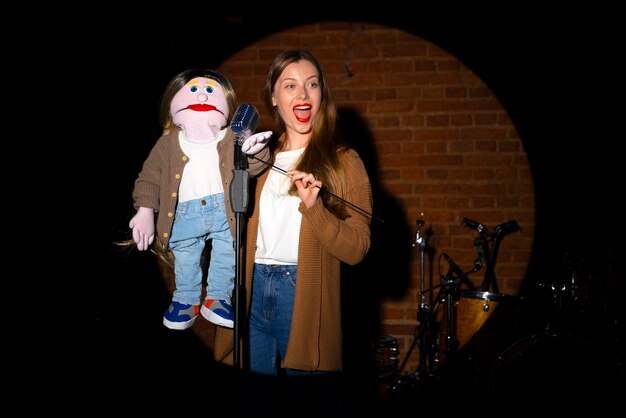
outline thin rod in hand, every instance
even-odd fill
[[[369,212],[350,202],[342,198],[331,192],[327,189],[324,189],[326,193],[328,193],[334,197],[340,200],[363,213],[364,213],[381,222],[385,222],[383,219],[376,216]],[[251,157],[255,159],[264,163],[269,166],[286,175],[288,175],[287,171],[281,168],[271,164],[268,162],[253,155]],[[321,190],[322,190],[322,187],[318,186],[314,186]]]

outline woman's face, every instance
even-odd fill
[[[313,121],[319,109],[322,98],[322,93],[319,81],[319,75],[314,65],[306,59],[290,64],[285,68],[280,76],[275,83],[272,95],[272,103],[277,109],[288,130],[294,131],[300,134],[306,134],[310,133]]]

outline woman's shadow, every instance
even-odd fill
[[[341,131],[349,145],[358,152],[368,173],[373,193],[373,209],[371,225],[371,248],[362,262],[354,266],[342,265],[342,320],[344,339],[343,352],[346,383],[354,387],[361,396],[368,391],[379,391],[378,387],[386,377],[385,372],[394,360],[388,357],[388,350],[376,346],[376,342],[382,333],[382,300],[386,298],[398,299],[404,296],[409,288],[412,229],[406,222],[405,215],[399,202],[380,186],[378,157],[373,141],[373,136],[366,122],[354,109],[340,107],[338,111]]]

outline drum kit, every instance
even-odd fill
[[[508,221],[490,230],[480,223],[464,218],[462,225],[477,231],[474,242],[478,256],[470,270],[465,272],[445,253],[440,254],[440,261],[449,267],[438,283],[426,285],[424,275],[424,256],[427,245],[422,230],[424,222],[419,220],[415,244],[420,250],[421,280],[417,327],[410,345],[402,359],[397,341],[387,334],[375,340],[375,349],[381,398],[393,405],[406,401],[411,407],[417,390],[436,409],[462,408],[469,401],[476,401],[480,404],[516,405],[533,413],[538,406],[551,405],[560,412],[568,411],[577,412],[582,401],[596,407],[597,398],[611,406],[617,406],[626,388],[625,337],[623,291],[623,267],[610,259],[607,266],[586,265],[586,260],[568,257],[564,263],[565,277],[549,277],[553,281],[536,284],[539,300],[500,293],[494,271],[501,242],[504,237],[520,228],[516,221]],[[409,373],[404,372],[412,351],[417,348],[419,357],[416,370]],[[479,285],[468,277],[483,268],[485,272],[484,279]],[[433,248],[428,248],[429,258],[433,258]],[[605,287],[616,291],[609,295]]]
[[[375,352],[379,370],[379,378],[389,389],[394,389],[403,383],[403,371],[413,350],[418,346],[419,361],[417,371],[411,377],[419,381],[437,376],[444,365],[457,355],[494,312],[499,305],[517,297],[499,293],[495,273],[495,266],[501,241],[507,235],[521,229],[515,220],[508,221],[495,227],[492,231],[480,223],[464,217],[462,225],[473,229],[478,233],[473,242],[478,255],[471,270],[464,272],[451,257],[444,253],[439,256],[449,264],[449,270],[442,275],[440,284],[427,288],[425,281],[424,260],[427,249],[426,235],[421,232],[425,222],[418,219],[415,245],[420,249],[420,301],[418,313],[418,326],[413,340],[401,364],[398,343],[393,337],[386,335],[379,337],[375,342]],[[485,266],[484,280],[480,286],[474,286],[467,276],[482,269]]]

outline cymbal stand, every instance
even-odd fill
[[[425,332],[434,317],[433,312],[430,308],[432,301],[432,294],[431,289],[426,290],[425,277],[425,255],[427,244],[426,234],[422,234],[421,231],[425,224],[423,219],[417,219],[417,229],[415,241],[413,245],[419,247],[420,259],[420,301],[417,318],[419,323],[418,332],[413,340],[401,365],[398,369],[394,377],[392,389],[395,389],[400,382],[400,378],[408,360],[417,343],[419,342],[419,363],[417,372],[416,372],[418,379],[422,379],[428,375],[427,365],[428,343],[428,334]],[[426,301],[426,293],[429,293],[429,302]]]
[[[435,313],[440,303],[445,302],[446,306],[447,318],[454,318],[454,306],[455,302],[459,297],[459,285],[465,274],[454,276],[452,269],[442,276],[442,283],[424,292],[431,292],[437,288],[439,289],[432,308],[424,311],[424,317],[418,328],[417,336],[413,340],[403,360],[394,377],[392,389],[398,388],[401,383],[401,376],[408,360],[418,341],[423,341],[431,323],[435,318]],[[458,341],[456,338],[456,322],[452,319],[447,321],[446,337],[444,348],[446,356],[455,351],[458,346]],[[430,375],[424,370],[422,377]],[[420,361],[423,358],[420,352]],[[429,351],[425,347],[423,351]],[[419,369],[423,366],[420,364]]]
[[[405,356],[392,381],[393,383],[390,389],[397,389],[401,383],[402,373],[411,354],[418,342],[424,341],[427,329],[435,317],[435,313],[438,306],[441,301],[441,293],[444,288],[442,285],[438,285],[440,288],[434,304],[431,309],[425,310],[423,313],[424,317],[417,329],[417,334],[409,347]],[[419,369],[426,368],[422,364],[423,357],[420,348],[420,362]],[[427,375],[425,371],[424,371],[421,377],[423,377]],[[435,288],[426,290],[426,292],[430,292]],[[418,374],[421,372],[418,369]]]
[[[418,322],[420,323],[419,342],[419,364],[417,373],[419,378],[424,378],[427,374],[427,366],[428,342],[427,333],[421,330],[426,327],[428,314],[431,303],[426,303],[426,298],[425,293],[426,288],[425,283],[425,250],[427,243],[426,238],[419,233],[425,222],[421,219],[417,219],[417,229],[415,242],[414,246],[419,246],[420,262],[420,301],[418,315]],[[430,298],[432,302],[432,294],[429,292]]]

